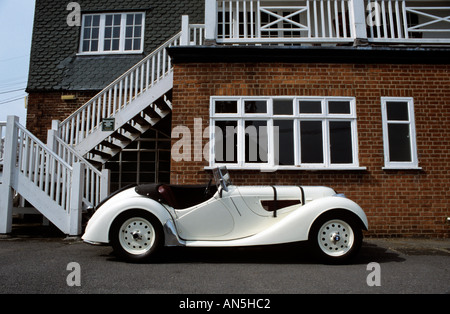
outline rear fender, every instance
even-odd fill
[[[88,222],[85,233],[82,237],[83,240],[90,243],[100,243],[105,244],[109,243],[109,231],[111,226],[114,221],[121,213],[134,209],[140,209],[151,213],[158,219],[162,226],[166,226],[168,222],[173,223],[172,217],[167,209],[157,201],[140,195],[136,193],[134,188],[131,188],[116,195],[107,201],[101,206],[97,210]]]

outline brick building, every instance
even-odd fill
[[[174,184],[205,183],[211,177],[210,167],[227,165],[236,184],[270,184],[325,185],[345,194],[362,206],[368,215],[370,226],[369,236],[410,236],[449,237],[450,142],[448,138],[450,121],[450,25],[448,21],[450,6],[444,1],[362,1],[348,0],[268,1],[260,0],[120,1],[80,0],[81,27],[67,26],[67,8],[54,0],[37,0],[28,90],[29,98],[27,127],[44,141],[53,119],[63,121],[57,128],[60,137],[98,167],[111,170],[111,191],[134,182],[169,181]],[[104,119],[115,119],[115,128],[108,133],[97,130]],[[163,48],[156,62],[152,54],[181,30],[180,37]],[[187,140],[193,148],[180,147],[183,131],[190,132]],[[151,77],[150,69],[156,67],[161,80]],[[256,157],[250,151],[251,144],[258,148]],[[169,73],[170,85],[165,86],[165,73]],[[126,116],[119,108],[128,103]],[[256,126],[254,134],[247,129]]]

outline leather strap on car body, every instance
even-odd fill
[[[274,204],[273,217],[276,218],[277,216],[278,205],[277,202],[277,191],[275,186],[272,186],[274,193]]]
[[[304,188],[303,190],[302,186],[299,186],[301,193],[301,202],[302,206],[305,205],[305,197]]]

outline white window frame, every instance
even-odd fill
[[[145,34],[145,12],[108,12],[106,13],[95,13],[83,14],[82,19],[79,49],[78,55],[85,55],[124,54],[139,54],[143,53],[144,40]],[[126,28],[126,20],[128,14],[142,14],[141,37],[140,50],[125,50]],[[119,50],[113,51],[105,51],[104,48],[106,17],[108,15],[118,15],[119,13],[121,16],[120,33]],[[85,18],[88,16],[100,16],[99,34],[98,43],[98,51],[83,51],[84,32]]]
[[[364,170],[367,168],[359,166],[358,140],[356,112],[356,102],[354,97],[327,97],[301,96],[276,96],[270,97],[248,96],[210,96],[210,103],[210,147],[209,164],[208,169],[218,166],[227,166],[228,169],[257,169],[270,171],[281,170]],[[249,120],[260,120],[267,121],[268,135],[268,163],[245,163],[245,122],[243,122]],[[215,121],[232,121],[238,121],[237,148],[237,163],[227,163],[215,162],[215,136],[214,131]],[[314,164],[310,163],[301,163],[300,124],[301,121],[322,121],[323,151],[323,163]],[[329,124],[332,121],[347,121],[351,123],[352,159],[353,163],[343,164],[331,164],[331,158]],[[277,165],[275,161],[274,126],[274,120],[293,120],[294,156],[294,165]],[[322,109],[322,113],[318,114],[299,114],[299,100],[315,100],[321,102]],[[252,114],[244,113],[244,106],[243,105],[245,100],[263,100],[267,101],[267,113],[258,113]],[[273,115],[273,100],[293,100],[293,115]],[[350,114],[329,114],[327,103],[333,101],[349,101],[350,105]],[[237,113],[215,113],[215,101],[237,101],[238,104]]]
[[[417,143],[415,122],[414,107],[414,102],[413,98],[409,97],[381,97],[382,115],[383,136],[384,154],[384,158],[385,164],[383,169],[421,169],[418,164]],[[398,161],[390,161],[389,139],[388,126],[390,124],[405,124],[409,125],[410,137],[411,161],[406,161],[402,162]],[[387,102],[406,102],[408,105],[408,115],[409,119],[406,121],[388,120],[387,113]]]

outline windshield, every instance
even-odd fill
[[[219,190],[220,185],[226,191],[228,191],[228,186],[231,185],[231,178],[226,167],[225,166],[223,167],[218,167],[213,169],[214,176],[216,184]]]

